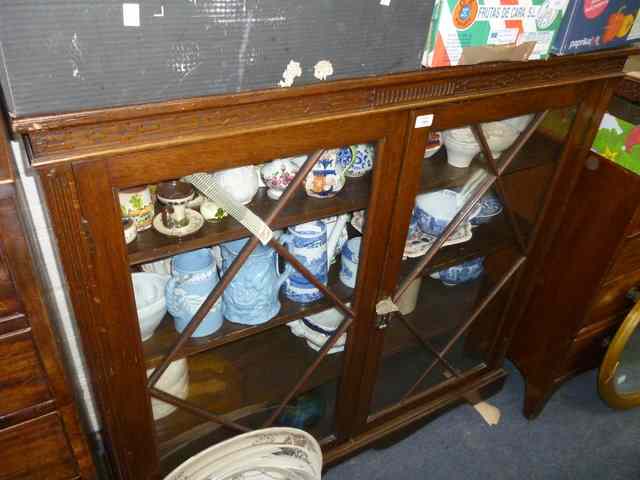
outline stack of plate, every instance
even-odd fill
[[[321,480],[322,456],[321,450],[316,440],[304,431],[290,428],[269,428],[243,434],[209,448],[189,459],[168,475],[164,480]]]
[[[291,331],[294,335],[305,339],[308,346],[314,350],[319,351],[340,326],[344,318],[344,314],[336,307],[294,321],[287,324]],[[346,333],[339,337],[335,344],[328,352],[328,355],[344,351],[347,335]],[[347,306],[351,305],[347,302]]]

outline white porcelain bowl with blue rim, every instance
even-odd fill
[[[444,285],[452,286],[472,281],[480,277],[484,271],[484,257],[479,257],[459,264],[430,274],[430,277],[442,281]]]
[[[435,236],[441,235],[447,226],[462,207],[459,203],[459,197],[458,193],[452,190],[445,189],[416,196],[414,215],[420,228],[424,233]],[[473,219],[478,213],[480,209],[476,208],[470,215],[467,221]]]
[[[132,274],[132,280],[142,341],[146,341],[151,337],[162,320],[167,311],[165,292],[165,287],[170,276],[147,272],[138,272]]]

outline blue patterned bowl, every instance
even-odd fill
[[[474,225],[478,225],[487,223],[491,221],[491,218],[501,213],[503,209],[503,207],[497,196],[492,193],[488,193],[480,200],[480,209],[478,213],[470,222]]]
[[[447,287],[472,281],[480,277],[484,271],[484,257],[478,257],[478,258],[432,273],[431,278],[437,279],[443,282]]]

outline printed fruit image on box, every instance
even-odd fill
[[[519,45],[525,42],[535,42],[535,47],[528,59],[546,58],[557,30],[561,23],[568,0],[438,0],[435,6],[422,64],[431,67],[458,65],[465,47],[514,44]]]
[[[555,54],[570,54],[587,51],[621,46],[640,37],[640,23],[638,13],[640,5],[640,0],[572,0],[561,25],[551,50]]]
[[[640,174],[640,125],[635,125],[609,113],[605,113],[592,146],[592,150],[610,160],[635,173]]]

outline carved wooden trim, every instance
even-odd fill
[[[13,128],[24,133],[29,144],[31,161],[35,166],[129,152],[135,150],[192,142],[275,125],[286,126],[309,120],[394,109],[401,110],[426,107],[433,104],[574,83],[581,83],[621,75],[626,58],[635,49],[623,49],[610,52],[552,59],[547,61],[493,64],[443,69],[431,69],[420,72],[322,84],[287,90],[270,90],[129,107],[125,107],[73,114],[14,120]]]

